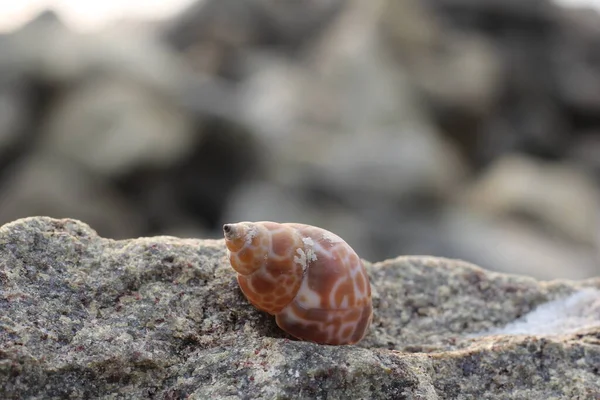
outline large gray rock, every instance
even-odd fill
[[[499,159],[473,184],[465,191],[464,198],[472,209],[481,211],[500,218],[508,218],[512,215],[523,215],[549,230],[574,242],[589,245],[598,244],[600,229],[600,192],[594,180],[579,167],[565,163],[543,163],[531,158],[512,154]]]
[[[600,280],[539,282],[530,278],[492,273],[463,262],[425,257],[403,257],[367,266],[372,281],[375,316],[369,335],[357,346],[331,347],[295,341],[277,328],[272,317],[258,311],[245,300],[226,261],[223,241],[160,237],[118,241],[99,238],[89,226],[74,220],[39,217],[19,220],[0,227],[0,397],[5,399],[28,398],[207,398],[230,399],[269,398],[436,399],[454,398],[519,399],[597,398],[600,394],[600,289]]]
[[[598,247],[581,245],[564,240],[557,235],[545,232],[527,221],[506,217],[502,219],[485,213],[467,209],[463,207],[449,207],[444,213],[442,221],[438,229],[448,249],[444,256],[463,259],[497,272],[520,274],[542,279],[569,279],[576,280],[599,276],[600,266],[598,262]]]
[[[47,122],[42,130],[44,151],[74,161],[86,169],[108,177],[121,176],[141,167],[153,167],[158,168],[172,165],[189,155],[198,139],[198,131],[193,130],[191,122],[183,111],[174,106],[170,99],[134,82],[111,77],[92,79],[74,89],[53,105]]]

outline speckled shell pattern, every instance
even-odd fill
[[[372,321],[372,306],[370,282],[362,261],[351,247],[337,235],[318,227],[293,223],[264,222],[244,222],[224,225],[224,231],[231,265],[238,273],[237,278],[242,292],[254,306],[275,316],[278,326],[296,338],[317,343],[335,345],[354,344],[363,339]]]

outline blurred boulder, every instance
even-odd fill
[[[382,40],[389,45],[389,52],[407,71],[411,80],[420,91],[441,127],[452,134],[461,143],[473,144],[476,126],[489,117],[498,100],[504,80],[503,72],[504,68],[502,59],[493,45],[480,34],[473,32],[467,32],[444,23],[444,19],[426,7],[422,1],[414,0],[386,1],[381,26]]]
[[[313,45],[305,50],[301,61],[270,52],[261,52],[248,59],[248,78],[239,85],[244,120],[258,140],[265,173],[255,182],[251,182],[234,192],[223,215],[226,220],[268,219],[278,218],[320,225],[347,237],[364,257],[391,256],[402,249],[395,227],[402,220],[403,208],[430,198],[441,201],[451,193],[467,171],[455,146],[441,135],[427,114],[419,105],[418,96],[400,64],[389,55],[389,47],[381,41],[380,26],[385,10],[383,1],[367,2],[351,1],[347,5]]]
[[[506,273],[520,274],[546,280],[562,278],[569,279],[583,279],[598,276],[600,272],[600,254],[598,247],[572,242],[537,228],[526,221],[515,219],[502,218],[464,207],[450,207],[445,211],[443,220],[438,226],[438,231],[446,246],[445,256],[479,262],[482,267],[491,270]]]
[[[596,245],[600,236],[600,192],[593,179],[578,168],[564,164],[555,164],[547,162],[538,162],[526,157],[512,155],[501,158],[488,169],[464,194],[464,199],[471,209],[477,210],[499,219],[512,218],[525,218],[530,222],[534,222],[543,230],[554,232],[571,241],[587,245]]]
[[[145,228],[145,222],[137,212],[135,205],[129,203],[103,179],[81,169],[79,165],[57,157],[52,157],[41,154],[33,154],[8,168],[0,197],[0,221],[5,221],[15,217],[46,216],[61,218],[72,216],[88,221],[100,232],[114,238],[137,237]]]
[[[498,29],[511,29],[528,26],[532,29],[546,26],[556,14],[558,10],[554,3],[546,0],[489,0],[485,2],[474,0],[424,0],[426,4],[439,9],[448,15],[450,19],[460,26],[491,30]]]
[[[130,80],[107,78],[89,79],[65,93],[50,109],[47,124],[42,128],[43,150],[74,161],[93,172],[108,176],[120,176],[135,169],[145,167],[157,168],[167,166],[188,155],[196,139],[190,120],[168,98]]]
[[[162,36],[166,42],[183,53],[186,60],[198,72],[222,76],[236,81],[244,78],[244,57],[254,48],[266,47],[282,53],[291,53],[311,44],[315,38],[335,17],[344,4],[343,0],[309,0],[280,2],[271,0],[253,0],[240,2],[235,0],[203,0],[194,3],[164,28]]]
[[[483,38],[493,50],[500,60],[502,81],[495,105],[489,112],[489,117],[473,127],[473,142],[467,147],[471,153],[470,157],[477,166],[484,166],[506,152],[522,151],[545,158],[564,157],[569,138],[569,117],[561,107],[557,86],[555,54],[559,54],[562,47],[570,45],[562,39],[559,21],[561,10],[549,0],[476,1],[468,0],[427,0],[424,4],[451,27],[459,29],[465,34]],[[459,130],[451,133],[458,138],[465,135]]]
[[[58,84],[69,84],[93,76],[105,74],[138,82],[153,89],[169,93],[179,88],[181,78],[186,68],[169,47],[156,40],[155,34],[152,29],[129,30],[124,27],[116,26],[102,31],[90,33],[82,33],[68,29],[54,12],[47,11],[41,14],[18,30],[7,35],[2,42],[0,70],[16,70],[25,73],[32,78]]]
[[[136,168],[165,166],[184,156],[196,139],[198,131],[178,100],[186,75],[186,68],[168,47],[160,44],[149,31],[111,28],[104,31],[87,34],[71,31],[52,13],[47,12],[17,31],[7,36],[0,63],[0,69],[11,69],[26,73],[36,81],[53,85],[56,89],[46,111],[46,117],[40,131],[42,145],[46,150],[73,160],[98,173],[117,176]]]
[[[598,186],[600,183],[600,126],[597,130],[582,133],[576,137],[574,142],[571,146],[568,159],[571,164],[577,165],[586,171],[589,171],[596,179],[595,181]]]
[[[36,123],[32,120],[35,115],[35,100],[33,96],[34,92],[30,84],[22,74],[18,73],[4,73],[0,72],[0,169],[4,166],[11,151],[19,144],[23,144],[23,140],[29,136],[28,128]]]
[[[416,193],[444,196],[465,173],[460,158],[452,144],[444,140],[428,118],[418,106],[417,99],[401,69],[386,54],[386,49],[380,42],[377,27],[381,20],[383,9],[380,2],[350,2],[342,14],[307,54],[304,62],[294,64],[282,58],[270,57],[255,60],[255,71],[244,86],[245,109],[249,123],[260,137],[273,164],[269,170],[272,180],[301,187],[316,187],[333,192],[340,196],[388,197],[392,199]]]
[[[599,49],[600,43],[600,13],[593,10],[574,9],[564,11],[561,15],[560,23],[561,43],[558,47],[555,55],[557,68],[556,72],[557,88],[560,99],[570,116],[575,129],[588,129],[592,126],[600,126],[600,53]]]

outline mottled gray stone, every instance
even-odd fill
[[[350,198],[368,193],[369,198],[380,197],[394,203],[402,198],[420,195],[442,196],[449,193],[464,176],[466,168],[455,146],[443,138],[423,109],[404,70],[389,55],[389,47],[382,41],[378,27],[385,11],[383,1],[351,1],[331,26],[313,46],[301,62],[271,55],[258,57],[241,91],[241,99],[246,119],[265,149],[260,154],[270,163],[269,179],[278,184],[324,188],[327,193]]]
[[[47,123],[42,130],[44,151],[74,161],[84,168],[104,176],[112,177],[125,175],[136,168],[145,167],[153,167],[158,168],[172,165],[189,155],[199,137],[200,130],[194,130],[188,116],[174,105],[167,96],[163,96],[148,88],[131,81],[111,77],[107,78],[91,79],[70,92],[54,104]]]
[[[538,226],[542,226],[548,231],[561,235],[572,242],[593,246],[598,243],[600,215],[600,192],[593,178],[576,164],[567,162],[559,163],[544,162],[514,154],[510,154],[497,159],[463,194],[467,204],[474,210],[480,210],[494,217],[509,218],[513,215],[527,216],[530,221],[536,221]]]
[[[0,227],[0,397],[5,399],[28,398],[212,398],[225,399],[278,398],[426,399],[467,398],[487,399],[594,398],[600,395],[600,316],[591,314],[591,319],[576,333],[546,332],[535,335],[474,336],[478,333],[513,322],[539,305],[565,297],[587,287],[600,288],[600,279],[577,282],[562,281],[542,282],[533,279],[489,272],[464,262],[428,257],[404,257],[366,265],[372,280],[375,316],[370,333],[358,346],[332,347],[296,341],[278,329],[271,317],[255,309],[244,298],[227,263],[223,241],[158,237],[118,241],[98,237],[90,227],[75,220],[38,217],[19,220]]]

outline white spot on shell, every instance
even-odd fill
[[[307,267],[307,259],[306,254],[303,249],[299,248],[298,248],[296,252],[299,255],[294,257],[294,262],[301,265],[304,271]]]
[[[246,237],[246,242],[245,240],[246,245],[250,245],[254,237],[256,237],[258,233],[258,229],[254,226],[253,226],[248,229]]]
[[[340,237],[330,232],[324,232],[322,236],[323,240],[327,241],[331,243],[341,243],[344,241]]]
[[[312,238],[308,237],[304,237],[302,240],[305,245],[308,246],[313,246],[314,244]]]
[[[316,261],[317,257],[316,253],[313,248],[315,244],[311,237],[305,237],[302,239],[305,246],[306,254],[307,261]]]

